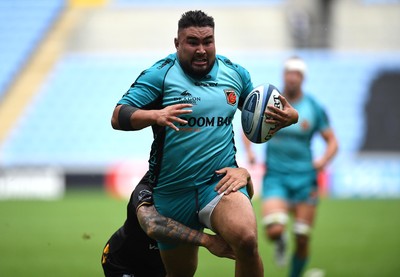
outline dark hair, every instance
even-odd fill
[[[188,11],[183,14],[182,14],[181,18],[178,23],[178,31],[189,27],[209,27],[214,28],[214,21],[213,17],[209,16],[202,11],[200,10],[196,10],[194,11]]]

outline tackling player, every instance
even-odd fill
[[[262,222],[265,227],[267,237],[275,243],[275,255],[278,265],[283,265],[287,262],[285,252],[287,248],[285,227],[289,219],[288,212],[293,210],[294,218],[293,231],[295,235],[296,246],[291,262],[290,277],[300,276],[307,262],[309,255],[309,240],[314,219],[318,197],[317,186],[317,172],[323,169],[334,156],[338,148],[337,140],[333,131],[329,124],[328,117],[321,105],[311,96],[303,93],[302,86],[306,70],[306,65],[303,60],[296,56],[287,60],[284,66],[284,84],[283,95],[299,113],[299,120],[297,124],[281,130],[266,144],[266,172],[263,182],[263,203],[262,208],[263,218]],[[320,134],[326,143],[325,152],[319,159],[313,160],[310,146],[312,138],[316,133]],[[250,141],[243,136],[250,163],[254,162],[254,154],[251,149]]]

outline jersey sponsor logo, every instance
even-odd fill
[[[217,127],[230,125],[232,122],[233,117],[190,117],[188,118],[184,118],[187,122],[187,124],[180,124],[180,126],[197,127],[207,127],[211,126],[212,127],[217,126]]]
[[[197,105],[198,102],[201,101],[201,97],[194,97],[187,89],[180,94],[180,97],[175,97],[174,100],[175,101],[179,103],[189,104],[196,105]]]
[[[186,90],[180,94],[182,95],[180,96],[187,97],[192,97],[192,95],[189,91],[188,93],[188,90]]]
[[[224,59],[224,62],[228,65],[233,66],[233,62],[232,64],[231,60],[227,59]]]
[[[157,69],[161,69],[173,61],[170,59],[166,59],[161,65],[157,67]]]
[[[218,83],[216,82],[201,82],[197,81],[193,83],[197,86],[208,87],[217,87],[218,85]]]
[[[235,91],[232,89],[225,89],[224,91],[227,99],[227,103],[230,105],[234,106],[235,105],[237,101],[237,97]]]

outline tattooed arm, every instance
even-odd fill
[[[234,255],[232,250],[230,247],[220,236],[208,234],[190,228],[178,222],[159,214],[156,210],[154,206],[142,205],[137,209],[137,217],[142,228],[148,236],[156,240],[164,242],[172,241],[191,244],[205,247],[213,254],[220,257],[225,257],[234,259]]]

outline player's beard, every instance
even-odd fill
[[[215,58],[210,57],[206,54],[202,55],[197,55],[193,56],[191,60],[187,62],[182,63],[181,65],[185,72],[192,77],[198,79],[200,79],[206,76],[211,70],[215,62]]]
[[[202,66],[196,66],[196,62],[197,61],[193,60],[189,70],[188,73],[193,77],[198,78],[202,78],[208,74],[211,71],[212,65],[211,65],[209,60],[207,59],[205,59],[205,64]]]

